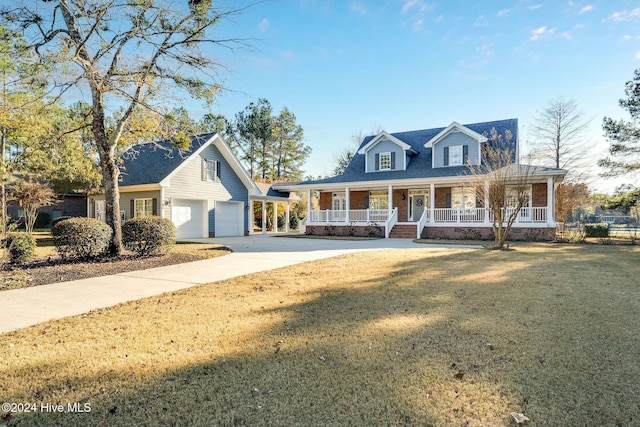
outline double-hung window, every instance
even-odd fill
[[[146,198],[144,199],[134,199],[134,217],[138,217],[151,216],[153,215],[153,198]]]
[[[391,162],[392,164],[391,157],[391,153],[389,152],[379,153],[379,170],[391,170]]]
[[[206,177],[207,181],[215,181],[217,177],[217,162],[214,160],[206,160]]]
[[[461,145],[456,145],[458,146],[453,146],[449,147],[449,165],[453,166],[454,165],[463,165],[463,146]]]

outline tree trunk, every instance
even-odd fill
[[[2,212],[0,218],[1,223],[2,221],[2,238],[6,237],[7,227],[7,214],[6,191],[6,187],[5,178],[7,178],[6,163],[6,130],[3,128],[1,132],[0,139],[0,145],[2,164],[2,177],[0,177],[1,184],[0,185],[2,194],[1,195]]]
[[[119,170],[116,163],[115,154],[115,142],[109,141],[106,133],[103,107],[101,97],[94,94],[94,103],[93,112],[92,129],[99,155],[105,194],[105,217],[106,223],[112,228],[113,233],[109,249],[109,254],[115,256],[119,255],[122,251],[122,238],[120,212],[118,179],[119,177]]]

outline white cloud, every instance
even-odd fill
[[[444,15],[439,15],[436,20],[436,23],[440,23],[444,21]]]
[[[548,28],[547,26],[543,26],[537,29],[536,29],[531,32],[530,40],[538,40],[546,36],[553,35],[556,29],[552,28]]]
[[[293,60],[295,57],[295,56],[294,52],[290,50],[287,50],[283,52],[282,55],[284,58],[285,59],[289,61]]]
[[[417,9],[420,12],[424,12],[430,9],[431,7],[422,0],[407,0],[404,4],[401,10],[401,14],[406,14],[413,9]]]
[[[603,22],[611,21],[615,22],[619,22],[634,19],[640,18],[640,7],[634,9],[630,11],[615,12],[610,16],[602,21]]]
[[[350,10],[358,14],[363,15],[367,15],[368,11],[367,7],[363,4],[362,3],[353,1],[350,5]]]
[[[424,23],[424,21],[423,19],[419,19],[414,22],[413,29],[414,32],[418,32],[421,30]]]
[[[477,27],[484,27],[489,26],[489,23],[487,19],[484,15],[480,15],[474,22],[474,26]]]
[[[575,24],[573,28],[576,29],[580,29],[584,28],[584,25],[582,24]]]
[[[638,51],[635,56],[635,58],[640,60],[640,51]]]
[[[538,5],[534,5],[528,6],[528,9],[532,10],[536,10],[541,8],[544,6],[541,4],[536,4]]]
[[[269,29],[270,24],[268,19],[266,18],[264,18],[259,24],[259,28],[260,32],[264,33],[265,32]]]
[[[572,38],[570,31],[566,31],[562,33],[562,37],[568,40],[571,40]]]
[[[497,14],[497,16],[501,17],[505,17],[508,16],[511,10],[509,9],[501,9]]]
[[[588,6],[584,6],[580,11],[579,14],[582,14],[590,11],[593,10],[593,6],[591,5],[586,5]]]

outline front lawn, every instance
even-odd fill
[[[36,413],[0,413],[0,425],[116,426],[144,425],[359,426],[397,425],[444,426],[513,426],[512,411],[529,417],[528,426],[640,426],[640,315],[640,247],[626,246],[537,244],[514,244],[515,251],[428,249],[377,251],[347,255],[197,287],[0,335],[0,379],[3,402],[36,403]],[[90,406],[90,413],[45,413],[46,405],[77,403]]]

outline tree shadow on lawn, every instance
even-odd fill
[[[368,253],[369,265],[353,265],[353,255],[296,267],[293,281],[290,268],[250,276],[243,287],[236,280],[176,293],[156,302],[154,298],[122,306],[121,310],[136,318],[136,325],[116,323],[115,330],[91,330],[92,318],[111,315],[109,309],[73,321],[67,332],[78,332],[88,359],[83,361],[61,349],[54,353],[56,334],[65,332],[49,331],[52,339],[43,349],[48,355],[46,365],[39,360],[28,361],[12,373],[16,380],[32,377],[37,380],[12,388],[4,400],[87,401],[93,406],[90,414],[17,414],[9,425],[100,425],[510,425],[510,412],[524,412],[532,421],[527,425],[631,425],[638,423],[640,386],[634,381],[640,374],[634,355],[640,352],[638,311],[640,298],[637,282],[611,281],[629,261],[607,250],[588,253],[578,249],[551,246],[548,250],[523,250],[507,253],[475,251],[427,251],[418,249],[404,260],[395,253]],[[116,363],[91,344],[102,334],[120,334],[117,348],[100,350],[119,355]],[[233,330],[226,329],[220,306],[233,303],[233,311],[227,315],[246,319]],[[158,332],[141,347],[136,347],[140,331],[149,331],[155,326]],[[81,374],[103,358],[109,361],[89,374]],[[357,279],[369,270],[368,280]],[[309,268],[323,274],[310,276]],[[637,278],[637,267],[628,273]]]

